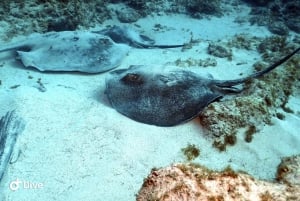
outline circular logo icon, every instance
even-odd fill
[[[21,181],[17,178],[16,180],[10,182],[9,186],[10,190],[15,191],[19,189],[20,188],[20,184],[23,182]]]

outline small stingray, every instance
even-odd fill
[[[250,75],[244,78],[232,80],[216,80],[211,77],[204,77],[190,71],[180,69],[176,67],[155,67],[150,70],[144,66],[132,66],[127,69],[123,69],[112,71],[106,81],[106,88],[105,93],[113,108],[122,114],[138,122],[160,126],[173,126],[190,120],[198,116],[201,111],[211,103],[230,93],[236,93],[243,90],[235,88],[236,85],[242,84],[251,79],[259,77],[269,72],[286,61],[300,50],[300,47],[293,52],[267,68],[263,70]]]
[[[62,32],[51,32],[43,34],[36,33],[31,35],[26,39],[22,41],[4,45],[0,48],[0,52],[9,51],[16,51],[20,59],[25,67],[32,67],[42,71],[75,71],[89,73],[99,73],[110,70],[118,66],[129,51],[130,47],[124,44],[117,44],[114,42],[107,36],[95,33],[80,31],[64,31]]]
[[[122,43],[127,44],[132,47],[139,48],[175,48],[182,47],[186,44],[172,45],[157,45],[154,40],[144,35],[140,34],[133,30],[127,27],[113,26],[113,27],[105,29],[98,31],[94,31],[94,33],[97,33],[102,34],[108,36],[116,43]]]

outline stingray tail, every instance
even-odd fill
[[[178,48],[186,46],[184,45],[186,44],[174,45],[154,45],[156,44],[151,45],[138,43],[139,44],[135,47],[140,48],[152,49],[157,48],[163,49],[174,48]]]
[[[30,51],[30,50],[33,45],[25,43],[26,42],[17,42],[13,43],[5,44],[1,47],[0,48],[0,53],[3,52],[12,51],[19,50],[26,51]]]
[[[0,48],[0,53],[3,52],[14,50],[17,48],[15,47],[3,47],[5,48]]]
[[[298,52],[300,49],[300,47],[299,47],[291,53],[278,61],[265,69],[252,74],[251,75],[244,78],[237,79],[233,80],[229,80],[223,81],[225,80],[216,80],[214,83],[219,87],[229,87],[243,83],[251,79],[260,77],[274,69],[279,66],[285,62]]]

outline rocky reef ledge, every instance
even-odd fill
[[[259,180],[243,172],[236,172],[229,168],[227,168],[222,171],[213,171],[196,164],[174,164],[168,167],[157,169],[152,169],[151,173],[145,180],[137,196],[137,201],[155,200],[166,201],[178,200],[185,201],[225,201],[246,200],[269,201],[300,201],[300,187],[299,183],[300,179],[300,165],[299,163],[300,155],[287,158],[284,158],[278,168],[277,182],[271,182]],[[290,164],[294,161],[293,165]]]

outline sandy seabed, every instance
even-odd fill
[[[6,175],[0,186],[0,194],[4,200],[112,200],[135,200],[135,195],[140,188],[145,178],[153,167],[161,167],[186,160],[181,150],[189,144],[196,144],[201,150],[200,156],[193,161],[212,169],[219,170],[229,165],[234,169],[244,171],[259,179],[273,180],[281,157],[289,156],[300,153],[300,138],[297,130],[300,124],[300,116],[299,92],[292,97],[289,106],[294,110],[294,114],[286,114],[285,120],[273,119],[273,125],[264,126],[255,137],[251,143],[245,143],[242,137],[238,138],[236,145],[229,148],[224,152],[220,152],[213,147],[211,140],[206,135],[197,118],[184,124],[173,127],[157,127],[136,122],[120,114],[111,108],[105,97],[104,91],[106,73],[94,75],[84,75],[76,73],[44,73],[24,68],[6,53],[1,53],[1,61],[4,65],[0,69],[1,79],[0,114],[4,114],[9,110],[15,110],[26,121],[25,131],[20,135],[16,144],[13,163],[8,166]],[[206,48],[210,41],[226,40],[239,33],[246,33],[260,37],[270,36],[269,32],[263,27],[251,26],[247,23],[243,24],[234,23],[235,16],[197,20],[183,15],[168,15],[143,18],[137,22],[141,27],[133,27],[156,39],[156,43],[182,43],[190,40],[190,32],[194,32],[192,37],[202,39],[201,43],[188,50],[183,52],[179,49],[132,49],[119,68],[126,68],[130,65],[143,64],[150,65],[154,64],[163,65],[178,59],[197,58],[207,58]],[[245,75],[253,71],[252,64],[261,58],[256,51],[250,51],[234,49],[232,62],[226,59],[216,58],[218,66],[200,69],[220,79],[237,78],[242,71]],[[17,191],[10,191],[9,184],[17,179],[23,183]],[[153,26],[158,23],[167,27],[164,31],[154,31]],[[40,91],[38,82],[42,82],[46,89],[44,92]],[[235,64],[240,62],[247,63],[242,67]],[[112,20],[104,23],[115,24]],[[21,85],[16,88],[11,87],[17,85]]]

